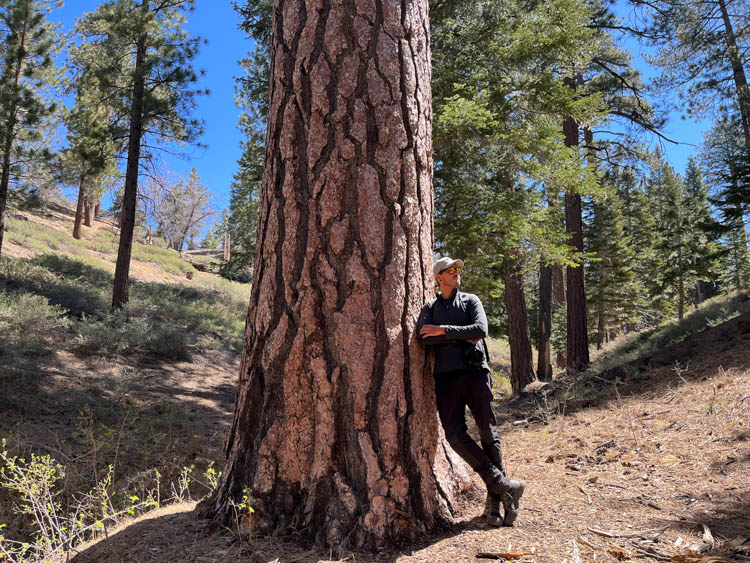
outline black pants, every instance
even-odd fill
[[[505,476],[505,471],[502,460],[502,453],[495,416],[492,406],[492,380],[488,370],[455,372],[435,375],[437,405],[440,419],[447,439],[452,448],[478,473],[484,478],[494,465]],[[468,435],[465,414],[465,407],[468,406],[475,420],[480,435],[481,447]]]

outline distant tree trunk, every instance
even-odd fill
[[[145,88],[144,69],[147,36],[144,30],[137,42],[132,103],[130,121],[127,164],[122,203],[120,222],[121,230],[115,271],[112,306],[120,309],[129,300],[129,270],[135,224],[140,153],[143,128],[143,101]],[[142,0],[142,8],[144,12],[148,10],[149,0]]]
[[[564,276],[562,266],[556,265],[552,268],[553,303],[553,313],[559,309],[566,307],[565,286]],[[566,366],[566,360],[565,353],[562,349],[558,349],[556,355],[556,365],[560,370]]]
[[[533,366],[533,358],[528,321],[528,317],[523,286],[523,277],[517,259],[513,257],[513,252],[510,252],[511,257],[507,258],[504,265],[505,279],[505,297],[508,320],[508,335],[511,358],[511,386],[514,394],[518,394],[526,385],[537,379]]]
[[[93,215],[94,220],[98,219],[100,212],[101,202],[97,201],[94,206],[94,210]]]
[[[223,258],[225,262],[229,262],[231,255],[230,256],[231,250],[231,240],[230,233],[226,232],[224,236],[223,251]]]
[[[423,301],[433,294],[432,263],[432,195],[430,57],[426,0],[330,4],[307,0],[276,0],[274,9],[271,81],[268,128],[255,264],[234,419],[226,444],[226,461],[218,489],[200,506],[200,513],[229,523],[245,488],[251,489],[253,513],[242,521],[258,533],[294,534],[297,541],[310,541],[320,546],[377,548],[397,544],[451,521],[458,484],[455,472],[463,464],[447,462],[447,447],[439,437],[430,360],[415,338],[415,326]]]
[[[552,282],[552,267],[544,264],[544,256],[540,262],[539,285],[539,309],[537,347],[538,352],[537,371],[537,375],[540,380],[549,381],[552,379],[553,369],[551,362],[551,346],[550,342],[552,327],[552,295],[553,291]]]
[[[93,227],[93,204],[86,197],[84,201],[85,217],[84,224],[88,227]]]
[[[15,101],[11,101],[3,118],[2,131],[4,135],[2,139],[3,144],[2,163],[2,170],[0,173],[0,256],[2,253],[2,249],[5,227],[5,213],[7,205],[7,196],[9,188],[11,160],[12,155],[13,143],[15,139],[17,122],[17,113],[18,107]],[[12,90],[16,90],[20,82],[25,57],[18,56],[14,73],[14,82]],[[27,44],[26,31],[25,26],[20,43],[25,46]],[[14,100],[12,93],[9,93],[12,100]]]
[[[678,245],[678,265],[679,269],[678,280],[678,319],[683,321],[685,309],[685,295],[683,266],[682,247],[682,241],[680,237],[680,241]]]
[[[576,371],[585,370],[589,364],[589,358],[587,316],[583,264],[567,267],[567,347],[566,351],[567,367],[571,370]],[[567,192],[565,196],[566,231],[569,237],[569,243],[577,252],[582,253],[584,249],[583,238],[582,204],[580,193]],[[564,120],[563,127],[566,146],[570,147],[579,145],[579,130],[577,122],[573,118],[569,117]],[[568,87],[575,89],[577,81],[573,78],[569,78],[564,80]]]
[[[79,180],[79,190],[74,221],[73,238],[78,239],[82,238],[81,228],[85,194],[84,174],[81,174]]]
[[[732,68],[734,81],[737,92],[737,97],[746,149],[750,152],[750,92],[735,34],[727,8],[726,0],[718,0],[719,5],[725,30],[724,36],[727,49],[727,53]]]

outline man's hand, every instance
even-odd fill
[[[481,340],[479,339],[476,339],[472,340],[467,340],[470,344],[475,345]]]
[[[445,335],[446,334],[444,326],[427,324],[423,325],[420,331],[420,336],[424,338],[435,336]]]

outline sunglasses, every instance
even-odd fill
[[[460,273],[464,270],[460,267],[453,267],[453,266],[446,269],[440,271],[440,275],[441,274],[446,272],[450,274]]]

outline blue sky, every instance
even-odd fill
[[[208,147],[204,149],[188,148],[192,158],[186,160],[165,156],[167,166],[173,171],[186,176],[194,166],[207,187],[214,195],[214,204],[218,210],[228,206],[230,186],[240,152],[241,135],[236,126],[239,112],[234,103],[234,78],[243,72],[236,61],[245,55],[250,45],[249,41],[237,27],[239,19],[228,0],[197,0],[195,10],[187,15],[189,32],[207,39],[208,44],[203,46],[195,62],[195,68],[206,70],[198,87],[210,89],[210,95],[199,98],[195,116],[205,121],[205,133],[200,141]],[[697,145],[702,142],[702,133],[710,124],[706,121],[682,120],[679,112],[673,112],[664,134],[677,141]],[[61,22],[66,30],[72,29],[75,18],[96,8],[102,0],[69,0],[68,4],[49,15],[51,20]],[[695,146],[661,143],[668,160],[678,172],[683,173],[688,157],[697,151]],[[634,64],[648,77],[655,72],[647,66],[640,55],[640,47],[632,39],[628,44],[634,56]],[[74,197],[72,188],[68,197]]]
[[[205,132],[200,141],[208,147],[201,149],[186,146],[186,152],[191,153],[190,161],[164,156],[169,169],[187,177],[192,168],[196,168],[203,182],[214,195],[214,204],[219,210],[228,206],[230,186],[240,152],[241,135],[236,127],[239,111],[234,103],[234,78],[243,72],[236,61],[247,54],[249,42],[237,27],[239,19],[228,0],[197,0],[195,10],[187,15],[189,33],[206,38],[209,44],[203,45],[194,62],[195,68],[206,70],[197,87],[210,89],[210,95],[199,98],[194,116],[205,120]],[[61,22],[66,30],[73,29],[74,19],[86,12],[94,11],[102,0],[68,0],[65,6],[52,12],[48,18],[52,21]]]

